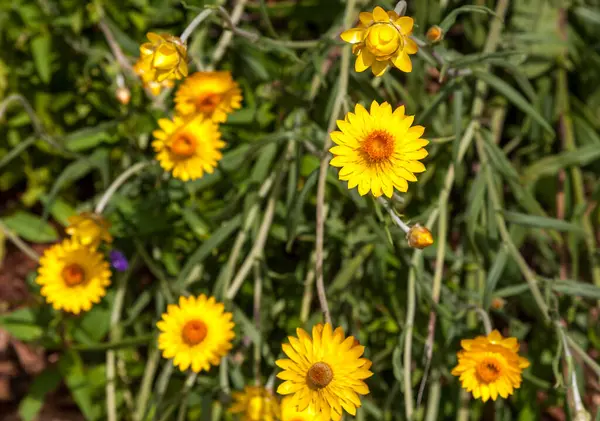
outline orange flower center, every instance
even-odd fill
[[[78,264],[74,263],[66,266],[62,269],[61,275],[64,281],[67,286],[72,287],[82,284],[85,280],[85,272],[83,268]]]
[[[492,358],[487,358],[478,364],[476,368],[476,372],[481,381],[485,383],[491,383],[497,380],[501,373],[500,364],[496,359]]]
[[[187,158],[193,155],[196,150],[197,146],[196,140],[186,134],[180,134],[172,141],[170,149],[173,153],[179,157],[183,158]]]
[[[361,148],[362,149],[369,161],[378,162],[390,158],[394,151],[395,144],[393,136],[387,132],[382,130],[377,130],[370,133],[363,142]]]
[[[199,97],[196,102],[196,106],[197,110],[203,113],[212,113],[222,100],[221,95],[213,93],[209,93]]]
[[[196,345],[200,343],[206,338],[207,332],[207,327],[205,323],[199,320],[189,320],[184,326],[182,332],[182,337],[184,342],[189,345],[192,346]]]
[[[327,386],[333,379],[333,372],[331,368],[327,363],[323,362],[318,362],[311,366],[307,374],[307,378],[309,386],[314,389],[321,389]]]

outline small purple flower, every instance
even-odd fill
[[[129,263],[127,259],[123,253],[119,250],[113,249],[110,253],[111,264],[113,268],[120,272],[126,271],[129,267]]]

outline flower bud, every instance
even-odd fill
[[[427,32],[426,35],[427,40],[431,43],[436,43],[442,40],[444,34],[443,33],[443,29],[436,25],[430,27]]]
[[[150,32],[147,35],[150,42],[142,44],[140,48],[140,59],[151,72],[151,79],[157,82],[161,82],[168,79],[180,79],[188,75],[187,54],[187,48],[180,38],[167,34],[158,34]]]
[[[128,88],[124,87],[120,87],[116,90],[116,94],[115,94],[117,99],[121,104],[126,105],[130,102],[131,94]]]
[[[494,297],[491,302],[491,307],[496,310],[500,310],[504,308],[506,302],[505,301],[505,300],[499,297]]]
[[[433,238],[431,232],[427,228],[422,226],[419,224],[415,224],[409,231],[406,236],[409,246],[414,248],[423,249],[433,244]]]

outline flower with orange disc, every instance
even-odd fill
[[[216,122],[225,122],[229,113],[241,107],[242,95],[238,84],[233,80],[230,72],[226,71],[218,71],[214,72],[198,72],[193,74],[184,81],[177,91],[175,97],[176,109],[179,114],[185,116],[189,115],[202,114]]]
[[[213,173],[218,162],[222,157],[221,149],[226,145],[221,139],[221,134],[216,123],[200,114],[191,118],[177,116],[172,119],[158,119],[160,129],[153,132],[154,140],[152,145],[156,153],[156,158],[164,170],[172,172],[173,176],[184,181],[199,179],[206,173]]]
[[[226,355],[232,346],[231,342],[234,337],[232,317],[232,313],[224,312],[224,304],[216,302],[214,297],[207,298],[203,293],[197,297],[180,297],[178,305],[168,305],[167,312],[162,315],[162,320],[157,323],[157,327],[161,332],[158,339],[158,346],[164,358],[173,359],[173,363],[183,372],[189,368],[194,372],[207,371],[213,366],[220,364],[221,358]]]
[[[530,365],[528,360],[518,355],[519,343],[515,337],[504,338],[496,329],[486,336],[479,336],[472,340],[461,340],[462,350],[458,352],[458,365],[450,372],[455,376],[459,376],[463,388],[472,393],[474,398],[480,398],[485,402],[490,398],[495,401],[498,397],[506,398],[513,393],[515,389],[519,388],[522,381],[522,370]]]

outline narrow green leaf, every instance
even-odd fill
[[[92,396],[92,388],[84,370],[83,362],[79,354],[73,350],[67,350],[61,357],[58,364],[59,370],[65,381],[75,401],[87,420],[93,421],[97,419],[97,412],[94,407]]]
[[[294,198],[292,210],[287,220],[287,242],[286,249],[289,250],[295,238],[299,221],[302,214],[302,210],[308,194],[316,184],[318,175],[318,169],[315,169],[307,178],[302,189],[298,195]]]
[[[502,213],[505,219],[510,222],[525,226],[546,229],[552,229],[558,231],[576,232],[574,233],[584,234],[583,228],[573,223],[553,218],[532,215],[509,211],[503,210],[497,210]]]
[[[20,340],[29,342],[43,337],[44,331],[37,321],[36,315],[32,308],[26,307],[1,316],[0,317],[0,326],[16,338]]]
[[[448,65],[452,68],[458,68],[467,67],[471,65],[478,64],[484,64],[490,61],[501,59],[503,60],[514,56],[516,61],[523,60],[526,58],[526,53],[519,51],[512,51],[506,51],[491,53],[478,53],[465,55],[461,57],[449,61]]]
[[[431,101],[427,107],[417,115],[417,123],[421,124],[426,121],[428,118],[447,97],[451,95],[454,91],[462,82],[462,78],[454,78],[443,87]]]
[[[487,7],[481,6],[470,5],[466,5],[457,8],[450,12],[439,25],[442,29],[444,33],[448,32],[448,31],[454,24],[458,16],[462,13],[476,13],[487,14],[491,15],[496,16],[495,12]]]
[[[474,76],[483,81],[499,93],[503,95],[517,107],[527,114],[542,126],[550,134],[554,135],[554,131],[552,127],[536,109],[517,90],[500,78],[488,72],[477,70],[473,70]]]
[[[117,122],[111,122],[102,123],[94,127],[90,127],[75,131],[67,135],[64,139],[64,145],[68,150],[76,152],[83,151],[97,146],[103,142],[110,141],[112,136],[107,131],[113,129],[117,126]]]
[[[488,274],[486,281],[483,300],[483,309],[487,311],[489,309],[496,286],[503,272],[507,262],[508,258],[508,253],[506,248],[502,248],[495,257],[493,265]]]
[[[185,281],[194,267],[195,266],[203,261],[212,251],[214,249],[218,247],[226,240],[240,227],[242,220],[242,214],[237,214],[234,218],[226,222],[212,234],[210,238],[202,243],[190,257],[182,269],[179,276],[176,281],[176,287],[180,288],[184,285]]]
[[[541,177],[556,175],[560,170],[570,166],[576,166],[581,167],[589,164],[600,158],[600,147],[595,144],[590,144],[573,150],[542,158],[524,170],[522,177],[523,181],[527,184],[533,183]]]
[[[600,287],[593,284],[586,283],[573,280],[563,280],[559,281],[552,282],[552,290],[558,293],[561,293],[566,295],[580,297],[597,300],[600,300]]]
[[[42,34],[33,38],[31,42],[31,50],[37,72],[44,83],[48,83],[51,78],[51,38],[49,34]]]
[[[46,222],[39,217],[26,211],[18,211],[10,216],[3,218],[2,220],[8,228],[14,231],[19,236],[28,241],[36,243],[48,243],[58,240],[58,232],[47,222]]]
[[[44,403],[46,395],[56,389],[62,379],[61,375],[56,367],[50,367],[35,378],[30,386],[27,394],[22,400],[19,405],[19,414],[23,421],[30,421],[34,420],[40,411]]]
[[[338,292],[345,289],[356,274],[358,270],[374,249],[374,244],[367,244],[361,248],[359,252],[352,258],[342,264],[342,268],[333,280],[327,292],[332,293]]]

